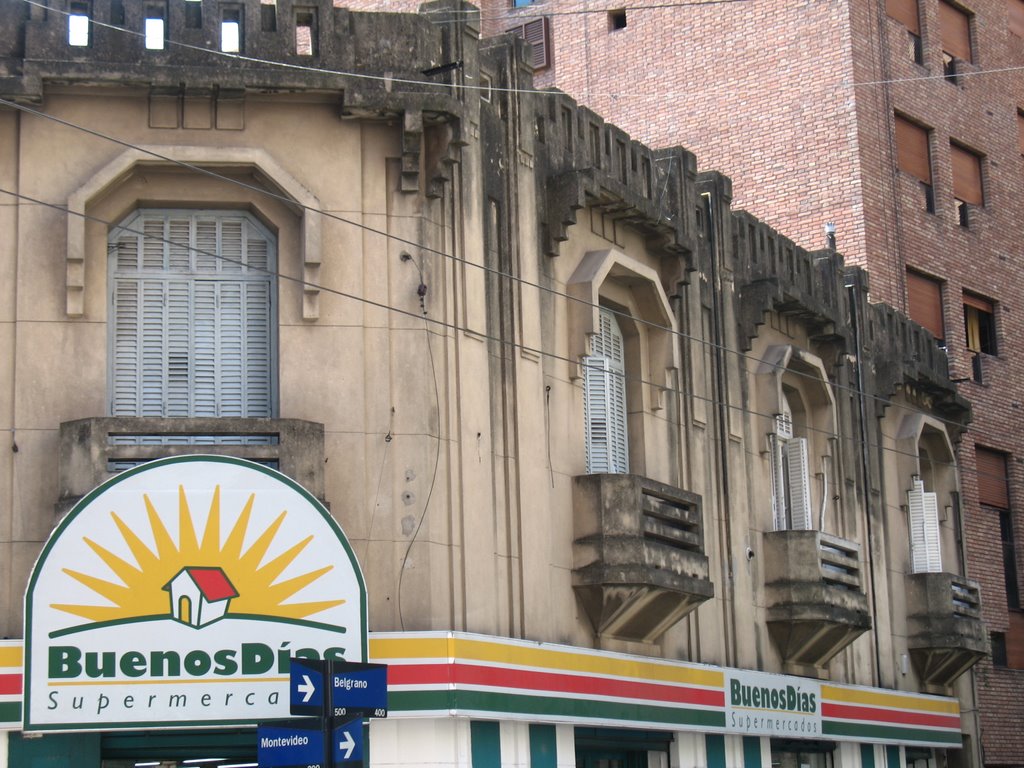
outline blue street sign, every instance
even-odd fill
[[[331,715],[337,718],[368,717],[387,717],[387,664],[370,664],[333,661],[331,665],[330,693]]]
[[[324,688],[325,675],[324,668],[326,662],[301,658],[292,657],[290,661],[290,714],[298,715],[322,716],[324,712],[325,697]]]
[[[318,722],[314,728],[292,725],[277,726],[261,725],[257,727],[257,753],[259,768],[307,768],[326,764],[324,736]]]
[[[357,719],[333,728],[333,754],[335,766],[347,763],[361,763],[363,756],[363,727],[361,719]]]

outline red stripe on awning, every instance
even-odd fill
[[[0,674],[0,695],[16,695],[22,693],[22,674],[17,673],[13,674]]]
[[[626,698],[655,702],[691,704],[720,708],[724,706],[724,691],[597,677],[584,677],[575,675],[460,664],[437,664],[433,665],[390,665],[388,672],[389,685],[420,685],[457,684],[496,687],[544,692],[568,693]]]
[[[879,723],[927,726],[959,730],[961,724],[959,715],[942,715],[918,712],[910,712],[871,707],[857,706],[822,702],[822,717],[832,718],[874,721]]]

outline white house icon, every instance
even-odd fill
[[[223,617],[227,610],[231,598],[237,597],[238,593],[221,568],[214,567],[185,567],[162,588],[170,592],[171,612],[176,620],[194,627],[201,627]]]

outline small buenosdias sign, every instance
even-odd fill
[[[151,462],[118,475],[83,498],[54,531],[35,565],[26,595],[25,731],[170,727],[251,723],[289,715],[289,657],[366,661],[366,597],[362,574],[345,536],[323,505],[287,477],[254,463],[225,457],[189,456]]]

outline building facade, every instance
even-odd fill
[[[1016,724],[1024,720],[1024,620],[1020,600],[1022,567],[1019,457],[1022,451],[1019,329],[1013,307],[1018,283],[1024,177],[1021,140],[1024,103],[1024,5],[1018,0],[897,0],[826,3],[586,4],[559,2],[482,2],[485,32],[515,31],[535,41],[536,83],[562,89],[642,141],[657,146],[681,143],[698,156],[701,166],[720,169],[735,181],[735,205],[765,220],[804,247],[817,248],[829,223],[847,261],[870,270],[872,298],[899,308],[929,329],[949,354],[952,376],[974,407],[974,421],[959,448],[969,572],[982,583],[986,622],[995,651],[981,666],[979,691],[986,765],[1021,765],[1024,738]]]
[[[295,655],[388,663],[389,716],[369,725],[368,764],[490,766],[952,766],[980,764],[976,664],[988,653],[979,582],[967,577],[958,453],[971,414],[930,334],[890,305],[870,302],[868,274],[829,249],[807,250],[734,205],[730,179],[698,168],[688,149],[646,145],[565,94],[534,89],[532,50],[514,36],[484,38],[475,8],[434,2],[415,14],[353,12],[329,3],[5,3],[0,113],[4,386],[0,387],[11,445],[4,462],[3,591],[0,595],[0,754],[9,766],[254,764],[257,722],[287,718],[287,658]]]

